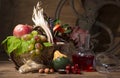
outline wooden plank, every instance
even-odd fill
[[[106,78],[107,75],[98,73],[99,72],[85,72],[82,74],[60,74],[56,73],[52,74],[47,74],[33,73],[20,74],[14,67],[14,64],[10,62],[6,61],[8,62],[4,61],[1,61],[3,62],[0,62],[0,78],[9,78],[7,77],[12,78],[49,78],[47,77],[52,78]],[[119,78],[120,76],[120,72],[116,72],[116,73],[109,74],[110,77],[113,78]]]

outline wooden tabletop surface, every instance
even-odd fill
[[[108,75],[99,73],[97,72],[83,72],[83,74],[60,74],[56,73],[52,74],[46,74],[34,73],[20,74],[15,68],[14,64],[8,61],[0,61],[0,78],[120,78],[120,72],[116,72]],[[107,77],[108,76],[110,77]]]

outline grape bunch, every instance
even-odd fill
[[[69,74],[69,73],[76,74],[81,74],[81,71],[78,65],[79,64],[76,64],[72,66],[71,65],[67,65],[66,68],[66,73]]]
[[[41,51],[42,51],[44,46],[43,43],[47,41],[47,40],[46,36],[43,35],[38,33],[36,30],[33,30],[31,33],[23,35],[21,38],[21,40],[25,41],[29,43],[28,48],[27,48],[29,53],[33,55],[40,55]]]

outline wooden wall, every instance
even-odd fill
[[[18,24],[27,24],[34,25],[33,21],[32,20],[33,7],[36,6],[37,2],[40,1],[40,0],[0,0],[0,44],[7,36],[12,35],[12,31],[14,27]],[[62,23],[66,23],[72,25],[70,26],[74,26],[76,18],[73,12],[72,11],[71,7],[69,5],[69,0],[68,0],[63,7],[60,17],[62,18],[60,18],[62,21]],[[57,8],[58,2],[61,0],[41,0],[42,1],[43,5],[42,6],[44,10],[45,13],[49,16],[53,18],[54,18],[55,14],[56,6]],[[78,0],[75,1],[77,9],[77,10],[81,11],[82,9],[79,7]],[[1,45],[0,47],[0,51],[3,52],[3,47]],[[1,53],[3,54],[5,53]]]
[[[0,15],[0,25],[1,23],[0,28],[1,26],[0,31],[1,31],[0,34],[0,42],[7,36],[12,34],[12,31],[15,25],[22,23],[23,24],[28,24],[33,25],[34,23],[33,24],[31,17],[32,19],[33,8],[37,3],[39,0],[1,0]],[[63,7],[60,17],[62,18],[60,18],[64,24],[65,23],[66,23],[74,26],[76,19],[76,18],[69,4],[69,0],[68,0]],[[58,2],[61,0],[41,0],[44,3],[43,4],[44,12],[49,16],[54,18],[55,14],[56,6],[57,8]],[[82,10],[79,6],[78,2],[77,0],[75,1],[77,9],[81,12],[82,12]]]
[[[30,25],[34,25],[34,23],[33,23],[31,18],[32,18],[33,7],[37,4],[38,1],[40,1],[40,0],[0,0],[0,44],[7,36],[12,35],[12,31],[13,29],[18,24],[22,23],[22,24],[30,24]],[[76,18],[78,18],[74,14],[71,8],[69,3],[69,0],[67,0],[67,2],[65,3],[65,5],[64,5],[61,13],[60,18],[62,20],[62,23],[67,23],[67,24],[70,24],[71,26],[75,26]],[[54,18],[55,15],[55,11],[58,4],[58,3],[60,0],[41,0],[43,2],[43,8],[44,8],[44,11],[47,15]],[[120,22],[120,19],[117,18],[116,20],[116,16],[113,16],[113,14],[114,12],[113,12],[114,10],[113,10],[114,8],[111,9],[110,7],[108,11],[104,9],[102,10],[103,11],[103,14],[101,15],[101,17],[100,17],[101,19],[105,19],[104,22],[106,22],[106,19],[108,24],[111,24],[109,22],[111,22],[112,21],[113,22],[114,21],[116,26],[116,23]],[[75,0],[75,7],[77,10],[81,14],[83,13],[83,8],[81,8],[81,6],[79,5],[80,4],[78,1],[80,0]],[[114,23],[110,25],[111,26],[111,29],[116,28],[113,26]],[[2,46],[0,46],[0,50],[2,52],[3,48]],[[107,18],[107,16],[106,15],[108,15],[108,17],[113,16],[113,17],[111,17],[112,20],[110,20],[110,18]],[[119,15],[120,11],[119,12],[117,11],[118,13],[117,13]],[[120,27],[118,27],[120,32]],[[106,13],[104,13],[105,11],[107,11]],[[113,11],[111,11],[112,9]],[[105,18],[104,16],[106,16]],[[4,54],[3,52],[2,54]],[[4,57],[4,55],[2,57]],[[0,59],[2,58],[0,57]],[[116,30],[113,30],[116,31]],[[108,9],[108,8],[107,8]],[[115,11],[116,12],[116,11]],[[108,13],[108,14],[107,13]],[[109,15],[108,14],[109,14]],[[108,19],[109,19],[109,20]],[[110,21],[109,21],[110,20]],[[118,30],[117,30],[118,31]],[[6,56],[6,55],[5,56]]]

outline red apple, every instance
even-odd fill
[[[15,27],[13,31],[13,36],[15,36],[19,38],[26,34],[29,34],[33,29],[33,27],[29,25],[19,24],[16,26]]]

